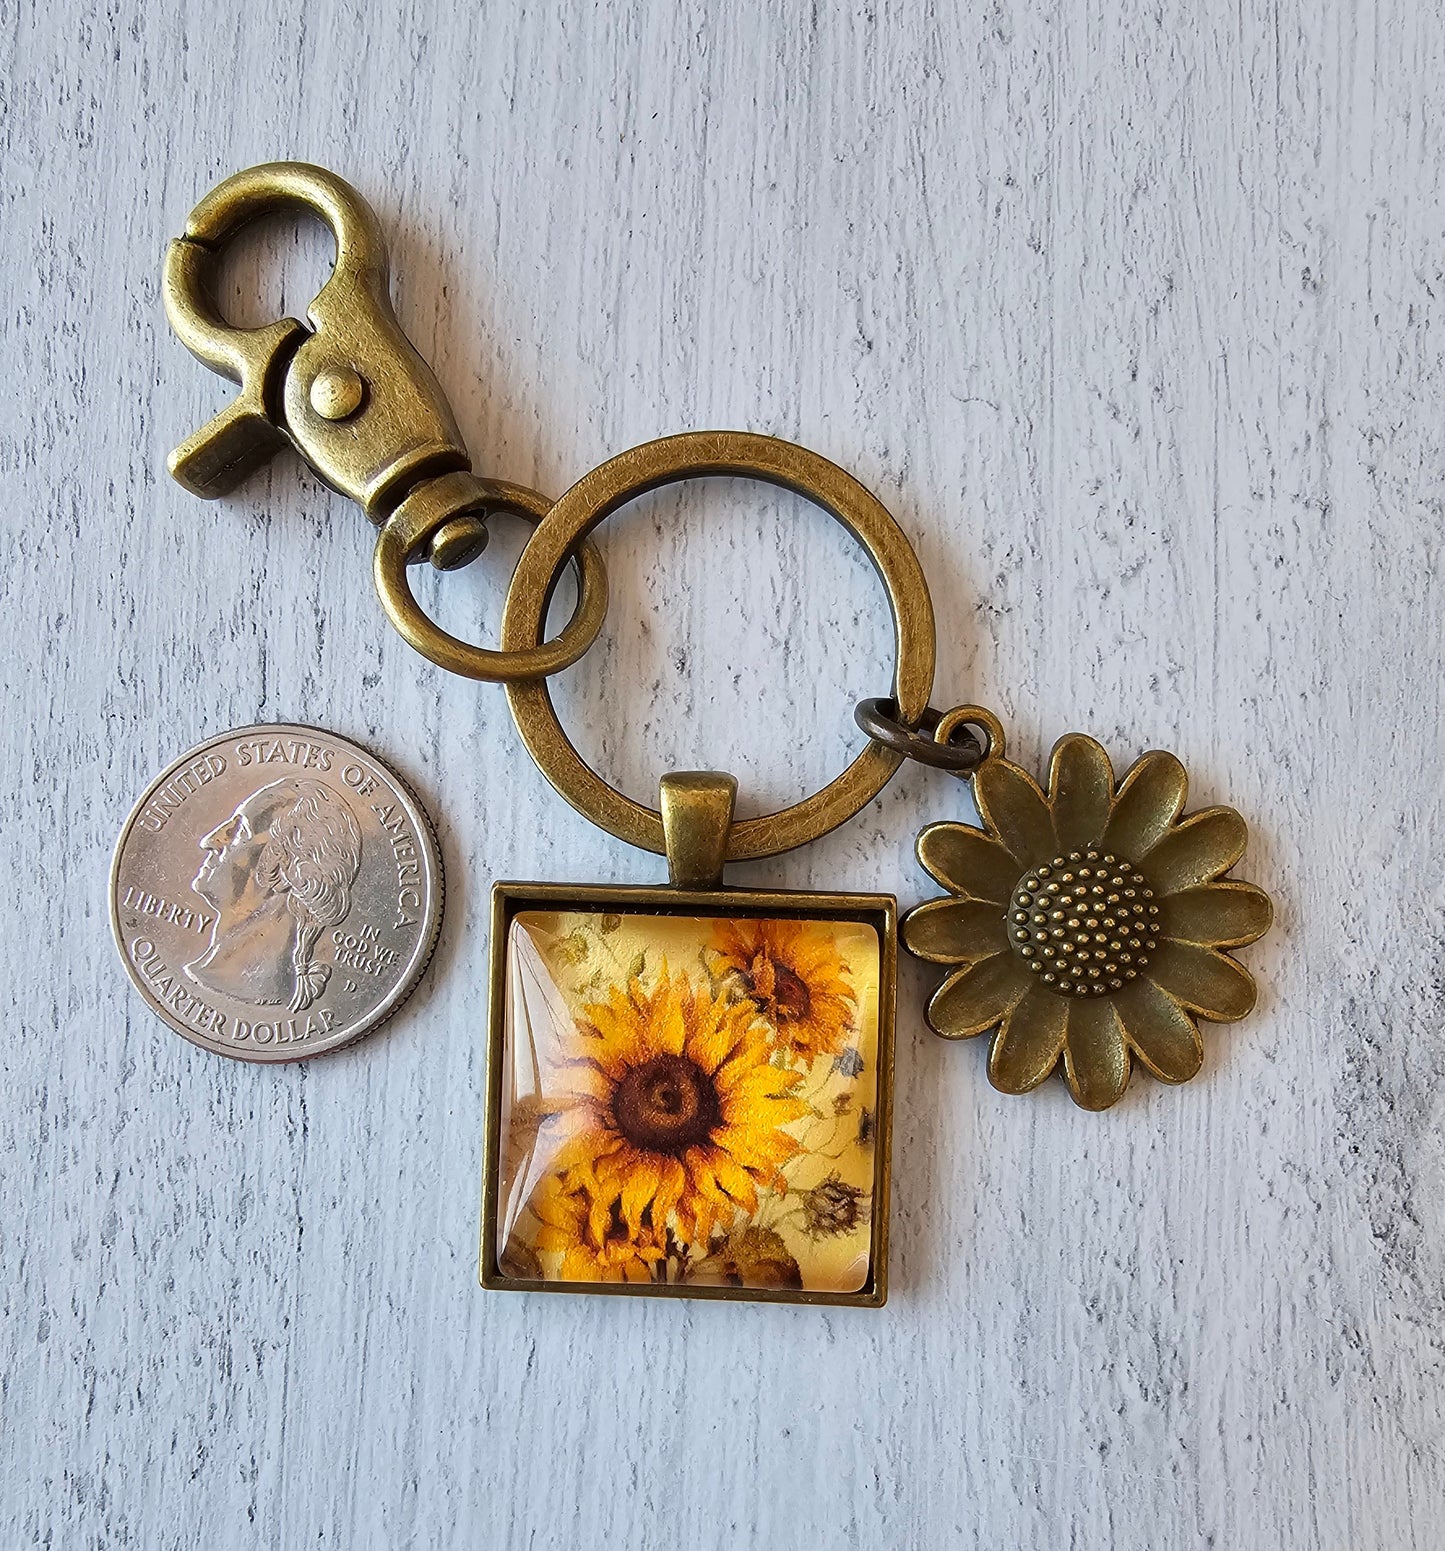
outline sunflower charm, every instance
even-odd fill
[[[1182,1083],[1198,1073],[1204,1055],[1197,1020],[1234,1021],[1249,1013],[1257,997],[1253,978],[1224,950],[1249,944],[1267,932],[1273,916],[1269,897],[1254,885],[1224,879],[1246,848],[1247,827],[1233,808],[1211,807],[1182,818],[1187,792],[1186,771],[1175,756],[1158,750],[1141,756],[1116,789],[1110,760],[1098,741],[1070,733],[1053,748],[1047,795],[1025,771],[998,755],[985,759],[972,776],[983,829],[945,821],[924,828],[916,845],[921,864],[952,896],[924,903],[906,914],[901,930],[906,948],[922,959],[957,966],[929,1001],[927,1022],[943,1038],[964,1038],[991,1031],[988,1078],[999,1090],[1020,1095],[1039,1086],[1061,1061],[1071,1096],[1081,1107],[1099,1111],[1116,1103],[1128,1085],[1133,1057],[1163,1082]]]

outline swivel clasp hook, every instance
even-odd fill
[[[485,546],[489,484],[471,473],[471,461],[440,384],[401,330],[391,307],[387,246],[375,213],[349,184],[324,168],[285,161],[252,167],[221,182],[192,210],[183,235],[169,243],[162,280],[166,311],[173,329],[194,356],[241,388],[236,400],[178,447],[167,462],[174,479],[197,495],[211,499],[228,492],[283,445],[290,445],[327,484],[359,504],[374,523],[384,524],[405,504],[402,519],[414,542],[411,558],[429,557],[441,570],[465,564]],[[234,327],[220,315],[211,282],[220,254],[243,226],[258,217],[287,211],[314,214],[330,228],[336,245],[333,273],[307,307],[308,325],[290,317],[253,329]]]

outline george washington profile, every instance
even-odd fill
[[[323,992],[331,969],[312,957],[320,932],[345,920],[361,858],[361,834],[355,817],[346,801],[316,780],[286,779],[268,785],[242,801],[230,817],[199,841],[205,855],[191,888],[217,911],[207,952],[184,969],[193,981],[213,992],[258,1005],[284,1005],[294,1012],[307,1008]]]

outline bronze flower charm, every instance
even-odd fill
[[[1080,1106],[1100,1111],[1116,1102],[1128,1084],[1133,1056],[1162,1081],[1181,1083],[1198,1073],[1204,1053],[1196,1019],[1231,1021],[1244,1017],[1256,1002],[1253,978],[1223,950],[1251,943],[1269,929],[1273,911],[1267,894],[1250,884],[1223,879],[1246,848],[1247,828],[1235,810],[1217,806],[1183,817],[1188,777],[1175,756],[1155,750],[1138,759],[1116,790],[1112,766],[1102,746],[1083,734],[1069,734],[1053,748],[1047,796],[1026,772],[999,756],[987,759],[974,775],[974,793],[985,828],[946,822],[926,826],[916,843],[920,862],[953,896],[928,902],[907,913],[901,932],[911,953],[957,967],[930,999],[927,1021],[942,1037],[963,1038],[990,1031],[989,1080],[1002,1091],[1022,1094],[1041,1084],[1061,1060],[1070,1093]]]

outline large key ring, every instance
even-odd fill
[[[714,476],[742,476],[777,485],[805,497],[840,522],[863,545],[884,584],[894,621],[897,657],[891,697],[904,721],[917,723],[928,707],[935,661],[934,615],[922,567],[905,534],[881,503],[854,478],[823,457],[793,443],[744,432],[696,432],[664,438],[628,450],[591,471],[567,491],[540,522],[517,563],[504,609],[501,638],[505,652],[533,651],[540,641],[548,606],[562,570],[575,548],[610,514],[646,491],[690,479]],[[662,813],[630,799],[606,782],[584,762],[563,731],[544,678],[508,681],[505,692],[528,751],[551,784],[578,811],[623,841],[659,855],[667,852]],[[728,833],[725,861],[764,858],[803,845],[844,823],[881,792],[907,756],[871,741],[844,771],[820,791],[779,812],[733,823]]]

